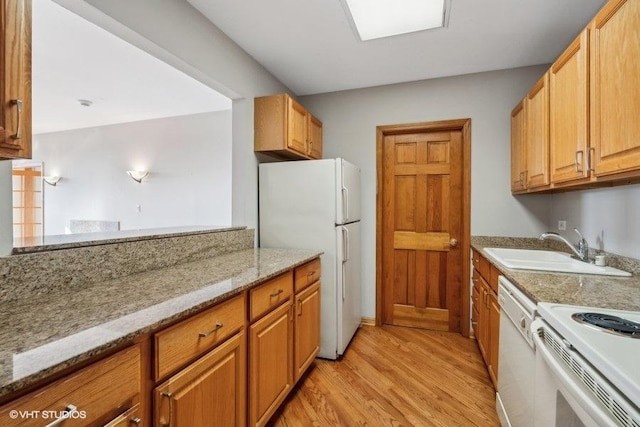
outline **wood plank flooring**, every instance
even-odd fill
[[[338,361],[317,360],[293,391],[286,402],[268,424],[274,427],[325,426],[441,426],[500,426],[495,411],[495,393],[475,341],[454,333],[390,326],[377,327],[362,326],[357,333],[342,359]]]

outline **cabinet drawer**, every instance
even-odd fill
[[[139,346],[134,346],[89,366],[4,406],[0,410],[0,424],[4,426],[41,426],[55,421],[56,417],[68,412],[71,414],[63,426],[102,426],[110,422],[139,402],[141,379],[141,358]],[[38,416],[11,419],[9,413],[14,410],[19,413],[32,414],[38,412]],[[76,409],[69,410],[72,404]]]
[[[251,290],[250,297],[250,312],[252,321],[281,304],[283,302],[290,298],[293,293],[293,272],[291,271],[286,273],[268,281],[261,285]]]
[[[127,411],[103,426],[106,427],[132,427],[136,426],[151,425],[148,423],[144,423],[141,417],[140,405],[136,403],[136,405]]]
[[[474,308],[478,306],[479,295],[480,291],[480,282],[479,275],[474,271],[473,279],[472,296],[472,303]]]
[[[294,277],[295,293],[300,291],[319,280],[321,272],[321,265],[320,258],[317,258],[303,265],[296,268],[294,272]]]
[[[245,310],[245,295],[244,293],[232,299],[222,303],[162,331],[155,334],[156,363],[155,378],[157,380],[171,373],[215,346],[236,332],[244,326]]]
[[[497,294],[498,290],[498,278],[501,273],[500,272],[493,264],[490,264],[490,271],[489,284],[492,290]]]

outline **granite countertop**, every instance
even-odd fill
[[[306,262],[320,255],[319,251],[286,249],[247,249],[193,262],[128,276],[118,279],[86,285],[78,285],[40,294],[14,301],[0,303],[0,315],[3,319],[0,328],[0,397],[27,386],[68,367],[114,348],[222,300],[238,294],[256,284]]]
[[[154,239],[190,235],[201,233],[221,232],[244,229],[244,226],[181,226],[179,227],[170,227],[97,232],[77,233],[57,235],[49,235],[14,239],[13,246],[13,254],[20,254],[92,246]]]
[[[583,306],[634,311],[640,311],[640,276],[636,275],[629,277],[617,277],[596,275],[540,272],[510,269],[503,266],[484,251],[484,247],[517,247],[530,249],[535,248],[535,241],[519,240],[493,240],[486,238],[473,238],[472,247],[477,250],[500,270],[504,276],[517,286],[536,303],[545,302]]]

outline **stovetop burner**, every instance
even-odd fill
[[[601,313],[585,312],[583,313],[575,313],[571,316],[575,321],[604,330],[604,331],[616,334],[633,338],[640,338],[640,323],[634,322],[617,316]]]

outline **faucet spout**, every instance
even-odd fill
[[[576,256],[576,257],[582,261],[588,262],[589,261],[588,257],[589,247],[587,242],[579,231],[575,227],[574,230],[580,237],[580,239],[577,245],[572,244],[569,240],[559,234],[555,232],[548,232],[542,233],[539,237],[540,240],[545,240],[549,239],[556,240],[560,241],[566,244],[572,251]]]

